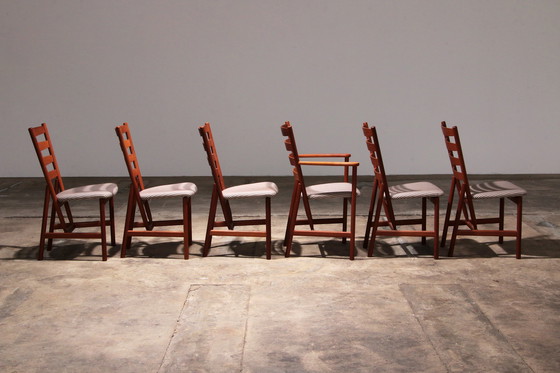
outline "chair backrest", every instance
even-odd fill
[[[387,193],[388,197],[388,185],[385,171],[380,147],[375,126],[369,127],[367,122],[365,122],[362,127],[364,136],[366,137],[366,144],[368,149],[370,153],[370,158],[373,166],[374,172],[375,177],[378,183],[378,185],[382,185]]]
[[[210,123],[205,123],[203,126],[199,127],[199,132],[203,140],[203,146],[207,154],[207,159],[211,169],[214,182],[217,187],[221,193],[226,187],[224,180],[213,137],[211,128]]]
[[[44,176],[52,198],[56,200],[56,194],[59,192],[64,190],[64,186],[50,137],[46,123],[44,123],[40,126],[28,129]]]
[[[136,190],[137,193],[145,188],[137,157],[135,151],[131,134],[128,123],[124,123],[124,124],[115,128],[116,133],[119,139],[120,146],[122,151],[129,175],[133,186]]]
[[[289,121],[286,121],[281,127],[282,135],[287,137],[284,142],[286,149],[289,153],[289,158],[290,164],[294,167],[293,172],[294,176],[299,183],[304,187],[304,183],[302,169],[300,163],[299,155],[296,144],[295,138],[292,127]]]
[[[442,131],[444,136],[445,142],[453,173],[453,181],[458,190],[463,189],[466,193],[470,193],[469,183],[459,135],[458,130],[456,126],[451,127],[447,127],[445,120],[441,125]]]

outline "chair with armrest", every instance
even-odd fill
[[[355,253],[356,207],[356,200],[360,193],[357,187],[357,168],[360,162],[350,162],[350,154],[331,153],[327,154],[300,154],[297,148],[293,128],[289,121],[281,126],[282,135],[286,137],[284,142],[289,155],[290,163],[293,167],[294,183],[284,242],[286,248],[285,257],[290,256],[294,236],[340,237],[345,242],[350,237],[349,259],[354,261]],[[326,183],[307,186],[305,180],[302,166],[335,167],[342,167],[344,175],[341,182]],[[312,215],[310,200],[326,199],[328,198],[342,198],[342,217],[335,217],[319,218]],[[315,224],[342,224],[342,230],[315,230]],[[305,214],[305,219],[298,219],[299,201],[303,202]],[[319,158],[343,158],[345,161],[327,161],[307,160]],[[310,230],[300,230],[295,228],[299,225],[308,225]],[[350,204],[350,229],[348,230],[347,222],[348,218],[348,204]]]

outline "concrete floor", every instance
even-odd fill
[[[0,372],[446,372],[560,372],[560,175],[503,176],[530,191],[524,200],[524,222],[523,259],[515,260],[513,240],[500,245],[492,238],[460,238],[453,258],[432,259],[430,247],[422,247],[416,238],[388,238],[378,241],[374,258],[368,258],[361,247],[370,192],[370,177],[360,177],[361,196],[358,208],[358,256],[354,262],[347,259],[348,247],[336,240],[297,238],[292,258],[284,258],[281,245],[293,179],[274,176],[281,192],[273,201],[273,230],[274,250],[271,262],[264,259],[264,245],[259,240],[215,238],[209,258],[200,257],[209,203],[211,182],[210,178],[148,178],[149,185],[191,180],[200,188],[193,200],[194,240],[189,261],[182,260],[182,243],[177,239],[134,239],[129,258],[119,258],[120,245],[111,248],[109,261],[103,263],[98,241],[58,240],[43,262],[36,261],[44,183],[38,178],[0,179]],[[118,238],[122,231],[128,187],[127,178],[112,178],[120,190],[116,203]],[[234,211],[247,216],[264,211],[264,205],[244,202],[234,205]],[[155,207],[158,216],[179,216],[181,210],[170,201]],[[74,211],[78,216],[91,215],[97,206],[79,204]],[[397,210],[407,215],[418,215],[418,205],[397,205]],[[67,187],[107,180],[77,178],[66,180]],[[448,176],[426,177],[447,191],[449,182]],[[228,178],[229,185],[262,180],[256,177]],[[317,206],[325,216],[333,213],[332,204]],[[416,177],[392,177],[393,182],[415,181]],[[491,206],[481,205],[482,213],[489,212]],[[316,183],[330,179],[316,177]]]

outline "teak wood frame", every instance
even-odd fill
[[[203,140],[203,147],[207,155],[207,159],[210,167],[214,182],[209,212],[205,241],[203,249],[203,256],[206,257],[209,252],[213,236],[261,237],[265,237],[266,258],[270,261],[272,252],[271,225],[271,197],[265,197],[265,219],[235,219],[228,199],[224,197],[223,191],[227,188],[224,179],[217,152],[211,128],[210,123],[206,123],[199,128],[199,133]],[[233,230],[237,227],[244,226],[258,226],[265,225],[265,231],[247,231]],[[222,211],[224,220],[216,220],[217,206],[219,201]],[[215,228],[227,228],[226,230]]]
[[[350,162],[351,153],[310,154],[299,154],[296,144],[292,126],[288,121],[281,126],[282,135],[288,138],[284,142],[289,155],[290,164],[293,166],[294,184],[291,200],[284,242],[286,258],[290,256],[294,236],[339,237],[345,242],[350,237],[349,259],[354,261],[355,253],[357,178],[357,168],[360,162]],[[351,198],[343,198],[342,217],[338,218],[313,218],[302,170],[302,166],[337,167],[343,167],[344,171],[343,181],[351,184]],[[338,224],[342,224],[342,231],[324,230],[315,230],[315,224]],[[314,161],[300,160],[300,158],[344,158],[344,162],[336,161]],[[298,219],[299,201],[303,201],[306,219]],[[310,230],[296,230],[296,225],[309,225]],[[347,226],[348,203],[350,203],[350,231]]]
[[[453,227],[451,239],[449,246],[449,256],[453,256],[457,235],[474,236],[499,236],[499,244],[503,243],[503,238],[507,236],[516,238],[516,258],[521,259],[522,219],[522,196],[506,197],[517,205],[516,230],[508,230],[504,229],[504,212],[505,198],[499,198],[499,213],[497,217],[483,218],[479,218],[476,216],[471,189],[466,168],[460,139],[457,126],[448,127],[445,121],[442,121],[441,126],[453,174],[452,177],[444,224],[441,241],[441,246],[444,247],[449,226]],[[455,218],[451,219],[452,208],[455,192],[458,196],[458,201],[456,209]],[[478,226],[484,224],[498,224],[498,229],[483,229]],[[459,225],[464,225],[467,229],[459,229]]]
[[[192,237],[191,198],[187,196],[182,197],[182,219],[154,220],[151,211],[150,205],[148,200],[142,200],[140,193],[145,187],[134,146],[128,122],[124,124],[115,128],[115,129],[131,181],[128,199],[123,238],[121,249],[121,257],[124,258],[129,247],[133,236],[156,237],[179,237],[183,238],[184,246],[184,259],[189,259],[189,246],[193,244]],[[154,230],[155,227],[170,226],[178,226],[183,225],[183,231],[173,230]],[[135,221],[137,207],[139,211],[141,219],[140,221]],[[146,230],[135,230],[135,228],[142,228]]]
[[[65,190],[65,189],[46,122],[37,127],[28,129],[46,182],[41,228],[39,249],[37,259],[42,261],[44,257],[45,241],[47,239],[47,251],[52,250],[53,239],[65,238],[92,239],[101,239],[102,251],[102,260],[106,262],[107,258],[106,225],[110,226],[111,246],[115,244],[114,198],[99,198],[99,220],[83,221],[75,221],[72,214],[69,201],[59,202],[57,194]],[[100,232],[73,232],[77,228],[86,228],[88,227],[100,227]],[[106,219],[106,213],[105,208],[109,201],[109,219]],[[51,213],[49,219],[49,209],[52,201]],[[47,232],[47,220],[49,226]],[[56,230],[63,230],[57,233]]]
[[[376,236],[406,236],[421,237],[422,242],[425,246],[427,237],[432,237],[434,241],[434,247],[433,254],[435,259],[439,259],[439,197],[417,197],[422,199],[421,218],[397,219],[395,215],[386,175],[377,133],[375,126],[370,127],[366,121],[362,126],[363,133],[366,138],[366,144],[370,154],[374,172],[374,176],[372,192],[365,232],[363,247],[368,249],[368,257],[373,256],[374,246]],[[432,230],[427,230],[427,198],[431,201],[434,207],[434,218]],[[398,225],[420,225],[422,230],[412,230],[398,229]],[[381,220],[381,211],[382,207],[387,220]],[[387,227],[390,229],[377,229],[380,227]]]

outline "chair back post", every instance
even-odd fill
[[[46,123],[42,123],[40,127],[29,128],[29,132],[45,179],[52,198],[56,201],[56,195],[65,189],[56,158],[49,133]]]
[[[299,153],[298,152],[294,134],[293,128],[288,120],[281,127],[281,131],[283,136],[287,137],[284,142],[286,150],[289,152],[289,159],[290,163],[293,167],[293,173],[296,178],[302,189],[303,193],[305,193],[305,186],[302,169],[300,163]],[[346,179],[348,178],[347,170],[345,174]]]
[[[374,187],[377,186],[379,197],[382,202],[388,219],[392,222],[395,220],[393,207],[389,192],[389,188],[384,166],[382,155],[375,126],[369,126],[367,122],[363,122],[363,132],[366,139],[366,144],[370,153],[370,157],[374,171]]]
[[[453,178],[455,181],[458,192],[463,186],[469,192],[469,183],[460,139],[457,126],[447,127],[446,122],[441,122],[441,126],[453,173]]]
[[[457,126],[447,127],[446,122],[441,122],[441,126],[444,137],[447,150],[450,161],[453,174],[450,190],[449,202],[451,202],[453,198],[452,192],[453,194],[454,186],[460,199],[464,198],[465,204],[464,202],[463,211],[468,220],[469,212],[474,225],[476,226],[476,217],[472,197],[471,190],[462,149],[461,143]]]
[[[130,192],[133,197],[140,212],[143,221],[146,227],[150,230],[153,228],[152,223],[153,221],[148,201],[142,201],[140,195],[140,191],[144,190],[145,186],[139,165],[138,159],[135,150],[130,129],[128,123],[124,122],[122,126],[117,126],[115,129],[124,158],[125,162],[131,181]]]
[[[46,183],[46,190],[45,203],[48,203],[49,196],[53,202],[53,206],[57,216],[65,232],[73,230],[73,219],[70,207],[67,202],[63,203],[70,224],[68,226],[61,206],[58,201],[57,194],[65,190],[64,185],[53,147],[48,128],[46,123],[42,123],[40,126],[28,129],[42,170]]]
[[[222,191],[227,188],[225,183],[216,148],[212,132],[210,123],[206,122],[204,125],[198,128],[199,133],[203,140],[203,147],[207,155],[207,159],[211,170],[214,182],[214,190],[217,195],[221,205],[225,220],[226,220],[229,228],[233,229],[234,225],[233,216],[229,202],[223,195]]]
[[[126,166],[134,188],[135,188],[137,193],[145,189],[143,178],[141,173],[137,156],[135,152],[133,141],[128,123],[123,123],[123,125],[115,127],[115,129],[124,158]]]
[[[217,152],[211,128],[210,123],[206,122],[203,126],[199,127],[199,133],[203,140],[203,146],[205,151],[207,155],[207,159],[211,170],[215,185],[216,185],[220,194],[226,187]]]

